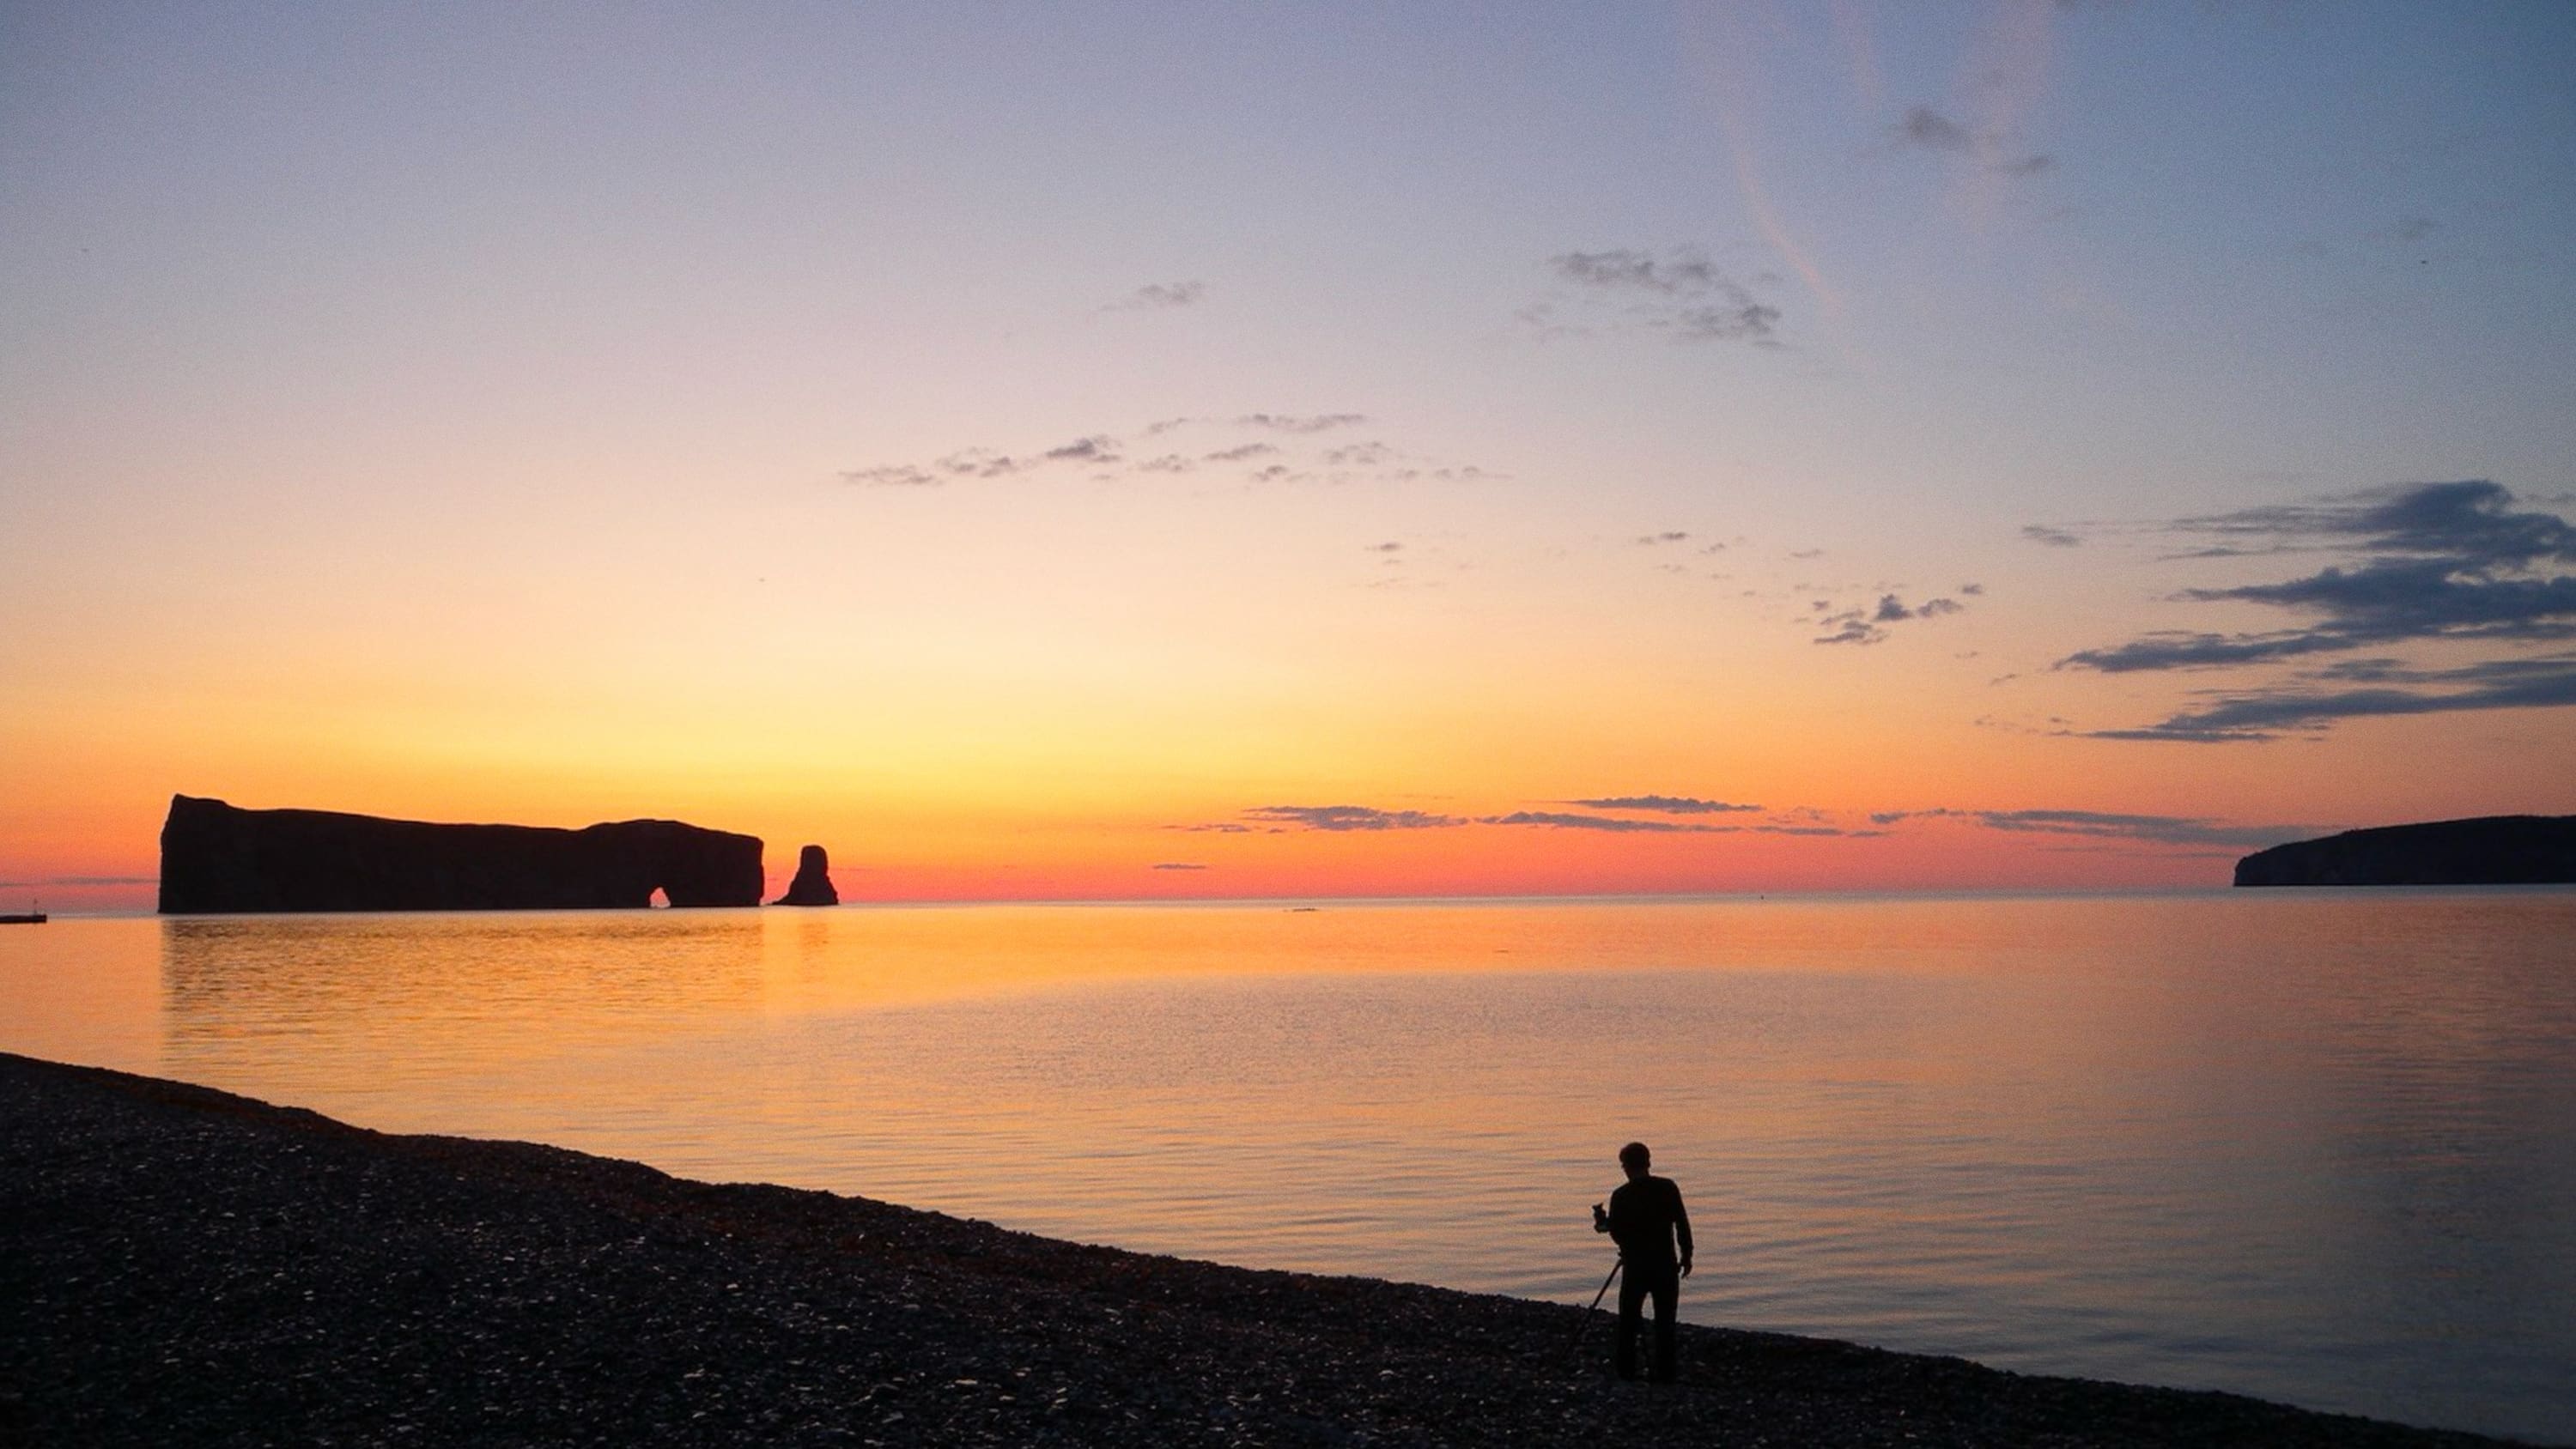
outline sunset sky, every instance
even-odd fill
[[[779,884],[808,840],[828,846],[846,900],[2219,885],[2248,848],[2349,826],[2576,806],[2576,5],[2314,3],[977,5],[130,5],[85,1],[0,10],[0,907],[148,909],[168,797],[558,826],[654,815],[762,835]]]

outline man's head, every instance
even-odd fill
[[[1649,1148],[1641,1142],[1630,1142],[1620,1149],[1619,1160],[1627,1176],[1632,1180],[1641,1179],[1648,1175],[1651,1160]]]

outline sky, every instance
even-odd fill
[[[2353,826],[2576,806],[2576,6],[1991,0],[1980,4],[165,5],[0,4],[0,902],[148,910],[168,797],[549,825],[656,816],[763,835],[777,886],[821,842],[846,900],[894,900],[2217,886],[2248,849]]]

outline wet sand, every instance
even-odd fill
[[[949,1444],[2472,1445],[2502,1441],[2298,1410],[2237,1396],[2027,1375],[1814,1339],[1684,1326],[1682,1384],[1656,1387],[1609,1378],[1607,1312],[1388,1282],[1248,1270],[1062,1242],[864,1199],[769,1186],[690,1183],[639,1165],[528,1144],[383,1134],[193,1086],[0,1054],[0,1442],[40,1444]]]

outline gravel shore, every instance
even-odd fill
[[[2301,1411],[2241,1397],[2033,1376],[1825,1341],[1685,1326],[1681,1385],[1620,1384],[1606,1375],[1607,1314],[1585,1323],[1573,1307],[1376,1281],[1245,1270],[1055,1241],[858,1198],[775,1187],[684,1182],[639,1165],[527,1144],[382,1134],[184,1084],[0,1055],[0,1442],[32,1444],[873,1444],[2468,1445],[2500,1442]]]

